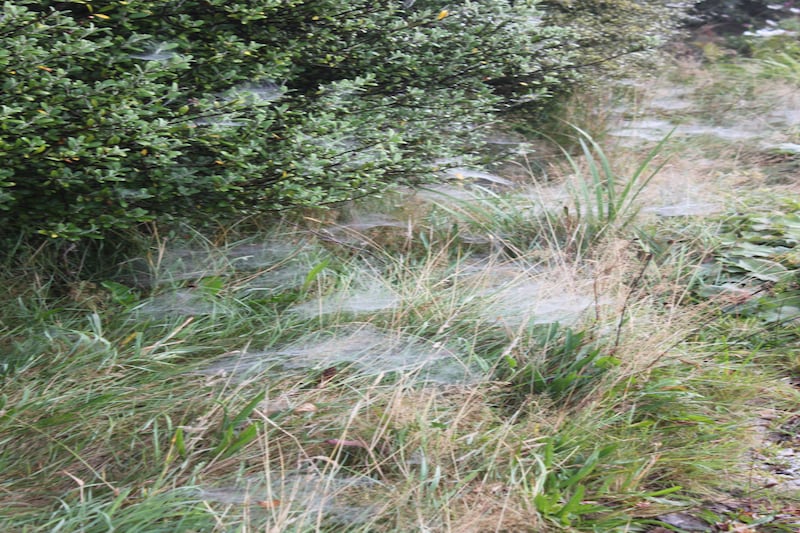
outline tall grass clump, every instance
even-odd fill
[[[495,250],[504,250],[515,256],[523,256],[533,249],[554,249],[561,253],[580,257],[604,239],[624,234],[634,226],[639,208],[637,200],[648,185],[668,161],[664,152],[671,135],[665,137],[645,154],[632,170],[628,171],[613,163],[601,145],[580,127],[573,127],[576,133],[579,156],[573,154],[566,148],[560,147],[569,170],[563,178],[568,196],[546,204],[541,201],[541,186],[532,175],[533,191],[530,195],[505,194],[487,190],[473,198],[464,200],[446,198],[437,203],[439,208],[463,221],[465,231],[479,232]]]
[[[638,209],[637,199],[643,191],[666,163],[665,159],[652,166],[655,159],[663,154],[664,148],[670,137],[666,136],[650,150],[637,166],[627,175],[623,176],[615,169],[601,146],[588,133],[575,126],[583,160],[582,164],[565,150],[564,155],[574,173],[574,180],[571,185],[570,190],[574,206],[574,213],[565,210],[560,224],[567,232],[564,236],[568,245],[579,251],[586,250],[601,239],[614,231],[623,232],[634,223]]]
[[[543,289],[554,271],[543,271],[530,251],[481,263],[479,254],[454,252],[455,241],[411,242],[413,263],[374,251],[357,254],[299,231],[286,229],[258,237],[154,241],[145,285],[122,275],[101,281],[90,292],[95,299],[41,298],[38,307],[19,307],[6,345],[25,357],[5,373],[2,436],[3,527],[12,530],[102,531],[110,527],[155,530],[273,529],[292,531],[490,530],[499,526],[516,531],[607,530],[631,528],[688,501],[737,459],[726,444],[745,412],[736,396],[753,397],[743,370],[731,375],[689,364],[689,373],[672,355],[696,362],[688,343],[669,350],[679,332],[660,332],[659,314],[636,297],[618,340],[606,330],[621,327],[615,304],[599,302],[573,324],[536,323],[536,313],[515,315],[495,305],[532,279]],[[397,303],[364,311],[347,299],[376,280],[395,293]],[[641,265],[607,257],[621,273],[596,265],[599,286],[610,288],[616,275],[623,284]],[[425,233],[425,214],[412,221],[417,232]],[[554,288],[569,279],[563,261]],[[571,275],[581,277],[587,270],[575,266]],[[556,241],[542,240],[538,251]],[[604,244],[594,242],[596,258]]]

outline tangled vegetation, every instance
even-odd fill
[[[182,2],[5,2],[0,22],[2,87],[0,145],[0,221],[5,236],[30,234],[60,239],[96,238],[155,219],[237,217],[301,206],[318,206],[375,193],[393,185],[428,181],[454,160],[474,154],[494,111],[510,106],[543,109],[554,95],[568,94],[581,77],[580,65],[639,49],[665,26],[641,14],[608,27],[603,42],[575,39],[578,27],[550,17],[553,6],[532,1],[507,1],[443,3],[430,0],[392,3],[282,0],[235,2],[215,0]],[[598,17],[616,10],[616,4],[589,2]]]
[[[0,531],[108,532],[347,531],[347,532],[482,531],[656,533],[670,530],[789,532],[797,530],[800,221],[797,201],[797,48],[769,54],[782,40],[754,43],[752,59],[730,54],[662,60],[664,75],[578,94],[559,109],[561,146],[497,128],[493,146],[513,146],[515,157],[478,170],[462,161],[452,164],[449,182],[404,189],[320,209],[305,209],[274,221],[249,214],[384,190],[404,161],[382,174],[367,164],[379,156],[358,145],[328,145],[338,128],[353,127],[348,143],[374,134],[375,149],[444,156],[445,148],[476,150],[480,124],[455,122],[460,116],[437,97],[484,97],[490,108],[516,110],[560,98],[550,78],[512,71],[512,74],[440,90],[402,72],[368,80],[328,79],[368,64],[358,18],[322,19],[332,1],[185,2],[195,16],[170,13],[175,4],[107,2],[58,3],[61,15],[41,4],[5,5],[4,20],[27,20],[7,40],[18,47],[33,45],[40,60],[2,82],[21,84],[1,126],[9,161],[52,172],[47,186],[63,185],[59,197],[3,167],[8,226],[41,238],[21,238],[0,257]],[[249,150],[311,167],[337,155],[338,182],[292,196],[289,170],[280,180],[251,191],[227,173],[228,156]],[[258,26],[257,32],[273,32],[267,21],[333,30],[349,24],[352,54],[318,59],[333,34],[299,49],[261,47],[210,27]],[[385,23],[418,16],[417,35],[456,39],[454,6],[408,1],[382,19],[378,4],[352,2],[357,13],[375,13]],[[541,2],[538,5],[549,18],[574,8],[590,18],[627,1]],[[44,36],[86,48],[81,60],[59,62],[59,48],[44,46]],[[110,232],[148,221],[147,232],[125,234],[137,246],[136,254],[109,238]],[[453,139],[440,138],[423,124],[453,125]],[[388,103],[367,124],[363,101]],[[207,55],[204,73],[194,58],[229,45],[236,54]],[[209,219],[203,225],[178,222],[185,210]],[[329,119],[337,124],[303,137],[303,130]],[[314,85],[292,70],[303,65],[318,78]],[[749,128],[771,116],[769,136]],[[436,43],[410,41],[439,58]],[[547,43],[571,32],[566,19]],[[116,134],[117,152],[96,140]],[[75,128],[64,138],[61,120],[71,117]],[[240,216],[217,223],[222,207]],[[245,53],[276,55],[267,65]],[[207,84],[186,101],[186,87]],[[0,48],[0,62],[20,61]],[[109,200],[98,191],[128,191]],[[229,190],[211,177],[230,176]],[[293,49],[299,55],[272,70]]]

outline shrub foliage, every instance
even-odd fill
[[[340,201],[379,191],[389,185],[429,179],[450,157],[474,151],[492,112],[509,103],[538,107],[579,80],[582,48],[569,25],[553,20],[538,2],[505,0],[448,3],[431,0],[380,2],[361,0],[231,0],[35,2],[25,0],[3,4],[0,20],[0,69],[3,73],[0,100],[0,221],[6,233],[38,234],[56,238],[96,237],[157,218],[251,213]],[[595,13],[618,8],[615,2],[593,2]]]

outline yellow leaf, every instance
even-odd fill
[[[449,11],[445,9],[440,12],[437,17],[437,21],[439,21],[443,19],[449,15]]]
[[[104,14],[97,13],[97,14],[93,15],[96,17],[105,20],[109,20],[110,18],[110,17]]]
[[[142,156],[146,156],[148,154],[148,150],[145,148],[141,150],[140,153]]]
[[[120,342],[120,346],[124,346],[126,345],[137,337],[139,333],[137,332],[133,332],[126,337]]]

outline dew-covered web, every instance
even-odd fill
[[[350,370],[363,375],[402,373],[421,381],[446,384],[470,382],[479,378],[479,371],[447,347],[410,335],[382,330],[370,324],[350,324],[322,331],[311,333],[290,344],[262,351],[251,351],[221,359],[204,370],[203,374],[224,374],[240,379],[247,379],[267,370],[272,374],[283,372],[290,375],[294,371],[308,369],[324,369],[334,366],[347,366]]]
[[[545,324],[552,323],[573,324],[579,322],[588,310],[593,309],[597,305],[607,305],[613,302],[608,298],[601,297],[599,303],[596,299],[591,286],[587,281],[581,281],[565,273],[539,267],[513,263],[499,264],[489,261],[482,261],[463,269],[463,283],[471,285],[474,289],[470,301],[471,305],[480,307],[482,315],[485,319],[507,325],[527,324]]]
[[[351,213],[347,220],[330,225],[322,230],[323,234],[329,236],[333,242],[362,246],[367,244],[376,232],[383,234],[406,234],[409,228],[409,222],[400,220],[388,214],[380,213],[363,212],[363,213]]]
[[[137,272],[131,281],[137,285],[151,289],[154,294],[136,307],[136,313],[158,317],[176,315],[202,315],[220,311],[213,293],[203,289],[203,280],[215,277],[231,278],[235,276],[244,279],[236,284],[243,294],[273,294],[300,286],[309,269],[311,258],[320,253],[319,248],[303,240],[281,240],[243,243],[224,248],[201,248],[179,247],[166,249],[155,258],[148,261],[140,260],[133,267]]]
[[[169,60],[177,56],[179,54],[174,50],[179,46],[175,43],[162,42],[151,45],[145,52],[130,55],[131,58],[147,61],[156,61],[160,62]]]
[[[351,216],[349,220],[336,226],[339,227],[360,231],[368,230],[378,228],[407,228],[407,223],[388,215],[381,213],[359,213]]]
[[[466,168],[457,167],[448,169],[445,173],[446,176],[451,179],[462,180],[467,180],[479,183],[484,182],[489,184],[498,185],[509,187],[515,185],[509,180],[497,175],[482,171]]]
[[[394,309],[400,305],[401,299],[387,284],[380,280],[375,279],[329,295],[293,306],[290,311],[304,317],[327,315],[349,314],[354,315],[379,312]]]
[[[145,315],[156,319],[173,316],[189,316],[208,315],[222,310],[216,307],[214,301],[206,294],[193,288],[180,288],[164,292],[147,299],[134,309],[135,315],[140,316]]]
[[[328,475],[313,471],[309,472],[297,471],[295,472],[275,472],[267,476],[250,478],[249,482],[236,486],[203,487],[199,489],[199,497],[204,500],[217,503],[250,506],[253,510],[262,509],[265,516],[275,510],[298,516],[324,516],[326,520],[343,524],[364,524],[376,513],[375,504],[368,504],[367,501],[375,501],[374,494],[381,486],[380,482],[365,476],[350,476]]]

